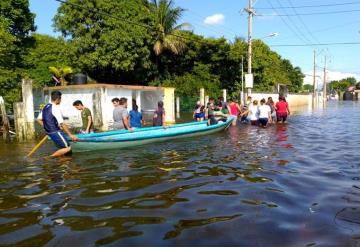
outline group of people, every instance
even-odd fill
[[[69,127],[64,123],[64,119],[60,109],[61,97],[62,95],[60,91],[53,91],[51,94],[51,102],[45,105],[37,117],[37,121],[44,129],[46,133],[59,149],[50,156],[55,157],[61,156],[71,152],[71,147],[68,139],[70,139],[75,142],[79,139],[71,132]],[[144,126],[144,121],[141,112],[138,111],[138,107],[135,100],[133,100],[132,110],[128,112],[127,107],[127,98],[113,98],[112,103],[114,107],[113,114],[113,130],[117,130],[126,129],[132,132],[135,128],[140,128]],[[82,121],[82,126],[78,133],[85,134],[94,133],[94,122],[90,111],[80,100],[76,100],[73,105],[80,113]],[[165,113],[163,101],[159,101],[157,109],[154,111],[153,120],[153,126],[165,126]]]
[[[138,107],[135,100],[132,101],[132,109],[128,113],[127,106],[128,108],[127,98],[124,97],[120,98],[113,98],[112,103],[114,107],[113,114],[113,130],[117,130],[126,129],[132,132],[134,129],[143,127],[145,123],[141,112],[139,112]],[[159,101],[157,109],[154,111],[153,120],[153,126],[165,126],[165,113],[163,101]]]
[[[231,125],[237,125],[238,122],[245,123],[249,123],[263,127],[266,127],[269,123],[281,122],[285,123],[289,114],[290,114],[289,106],[284,96],[280,95],[279,100],[276,104],[270,96],[267,101],[264,98],[260,100],[260,105],[258,100],[252,100],[251,96],[248,97],[246,103],[243,105],[236,102],[235,100],[231,99],[227,102],[225,102],[223,97],[219,97],[216,103],[214,98],[209,98],[206,108],[199,100],[197,103],[193,115],[194,120],[199,121],[208,120],[208,124],[211,125],[215,124],[219,121],[224,120],[224,117],[231,115],[234,119]]]

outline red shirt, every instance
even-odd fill
[[[277,112],[282,113],[287,113],[287,111],[288,103],[284,101],[281,101],[277,102],[275,106],[276,106]]]

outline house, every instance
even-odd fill
[[[85,106],[91,110],[94,120],[94,125],[96,129],[103,131],[110,130],[113,122],[113,106],[111,100],[116,97],[120,98],[124,97],[128,99],[128,110],[132,110],[132,100],[135,99],[139,109],[147,120],[151,119],[154,111],[157,107],[157,104],[160,100],[164,102],[165,113],[165,121],[168,123],[175,123],[175,103],[174,88],[145,86],[124,85],[102,84],[84,84],[82,85],[74,85],[50,87],[45,87],[43,91],[45,102],[49,102],[50,98],[51,92],[57,90],[62,93],[62,100],[61,107],[64,117],[68,118],[67,122],[72,126],[75,127],[81,126],[81,119],[79,111],[73,107],[73,102],[76,100],[81,100]]]

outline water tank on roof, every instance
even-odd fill
[[[72,84],[74,85],[87,84],[87,75],[80,73],[78,73],[73,76]]]

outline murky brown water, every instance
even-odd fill
[[[244,125],[230,128],[225,132],[210,136],[175,141],[171,143],[161,143],[124,150],[77,154],[70,158],[47,161],[41,157],[53,150],[50,144],[31,159],[26,159],[25,155],[34,144],[0,144],[0,244],[22,246],[228,246],[360,246],[360,130],[360,103],[346,102],[341,104],[331,103],[327,109],[313,112],[303,111],[291,117],[288,125],[279,125],[264,129]]]

